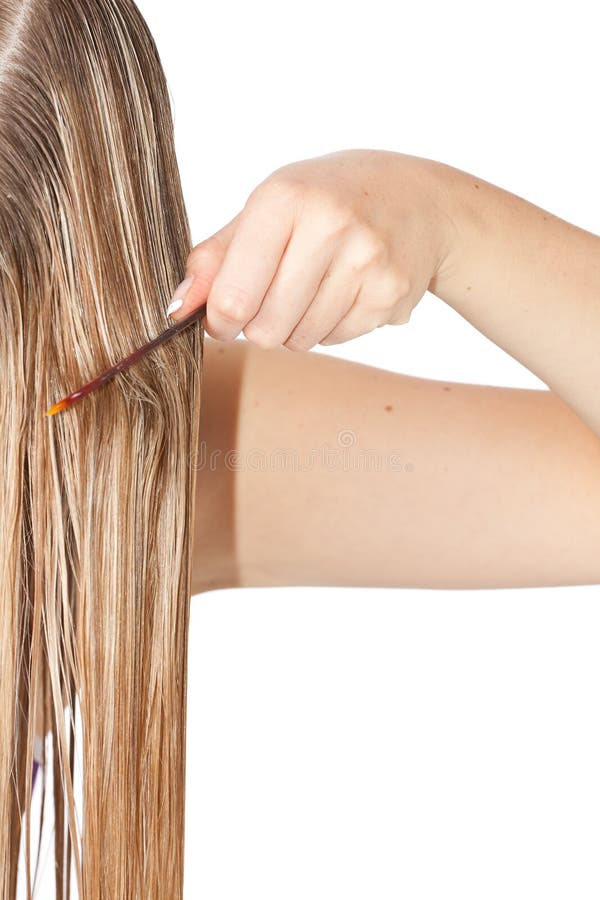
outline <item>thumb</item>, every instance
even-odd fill
[[[165,314],[175,321],[179,320],[190,314],[206,301],[215,277],[220,268],[240,218],[240,213],[217,232],[194,247],[188,257],[186,264],[186,277],[176,289]]]

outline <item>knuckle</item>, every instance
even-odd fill
[[[328,234],[332,236],[338,236],[348,231],[356,222],[356,215],[350,207],[333,197],[322,187],[317,185],[312,187],[307,193],[307,199],[311,209],[317,210],[324,222]]]
[[[382,261],[386,256],[388,251],[387,244],[383,237],[375,231],[369,229],[364,238],[365,243],[372,258],[376,261]]]
[[[228,285],[218,289],[219,291],[213,302],[213,310],[223,319],[232,323],[237,323],[242,322],[248,318],[252,307],[252,299],[248,291],[238,286],[232,285]]]
[[[379,274],[377,278],[377,285],[381,296],[385,298],[385,306],[389,308],[390,306],[394,307],[401,302],[406,300],[412,292],[412,285],[410,279],[402,273],[391,269],[387,269]]]
[[[246,338],[257,346],[263,349],[273,349],[281,345],[281,340],[279,336],[259,325],[254,322],[250,322],[244,329],[244,334]]]
[[[353,227],[353,266],[356,270],[361,271],[375,264],[383,261],[387,252],[386,242],[375,232],[367,226],[363,225]]]

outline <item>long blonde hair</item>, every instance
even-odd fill
[[[184,271],[190,239],[175,157],[169,99],[155,44],[131,0],[0,0],[0,390],[1,418],[0,514],[4,538],[0,547],[0,887],[3,900],[16,896],[18,854],[25,852],[27,896],[32,894],[36,852],[31,836],[33,750],[37,719],[52,740],[40,787],[53,781],[56,893],[62,899],[77,893],[88,900],[182,897],[185,751],[186,672],[195,455],[198,425],[202,332],[195,324],[94,395],[52,419],[43,414],[52,403],[166,327],[165,303]],[[73,784],[79,768],[83,779],[82,809],[78,809]],[[74,728],[77,709],[82,728]]]

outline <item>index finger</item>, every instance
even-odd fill
[[[221,340],[230,340],[236,337],[256,314],[275,275],[293,229],[294,219],[294,207],[284,198],[262,193],[250,197],[241,215],[239,223],[227,250],[220,269],[215,278],[207,299],[206,331],[214,338]]]

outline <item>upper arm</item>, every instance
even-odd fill
[[[548,392],[449,383],[409,377],[317,354],[258,350],[242,340],[224,345],[206,340],[197,487],[193,591],[244,585],[342,585],[455,588],[600,583],[600,441],[559,398]]]

